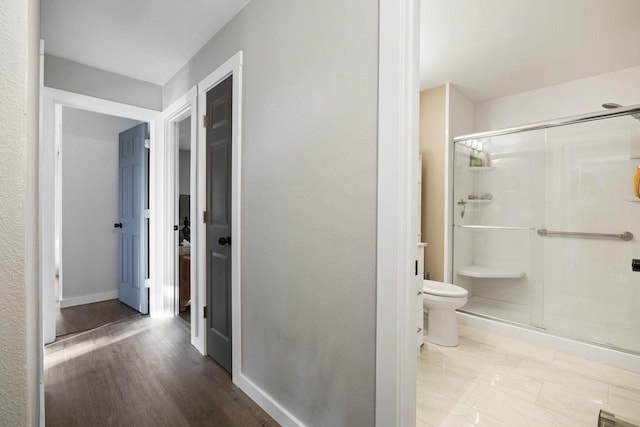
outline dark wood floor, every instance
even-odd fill
[[[47,427],[100,426],[147,426],[151,427],[210,426],[278,426],[272,419],[231,382],[229,374],[208,357],[201,356],[190,344],[188,325],[180,319],[156,319],[145,316],[116,323],[48,345],[45,349],[45,414]]]
[[[185,311],[179,313],[179,316],[186,321],[190,323],[191,319],[190,308],[189,306]]]
[[[122,303],[117,299],[100,302],[59,309],[58,308],[56,319],[56,336],[58,337],[89,330],[114,322],[135,316],[140,316],[139,312]]]

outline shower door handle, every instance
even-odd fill
[[[461,218],[465,218],[464,217],[466,209],[466,205],[467,203],[464,199],[460,199],[459,203],[458,201],[457,204],[458,205],[462,207],[461,213],[460,211]]]

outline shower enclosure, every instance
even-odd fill
[[[453,196],[451,209],[452,239],[451,275],[453,282],[469,290],[469,300],[461,311],[640,355],[640,272],[632,271],[632,260],[640,257],[640,200],[634,194],[633,177],[640,164],[640,122],[631,115],[640,112],[640,106],[618,108],[601,112],[519,127],[456,137],[453,141]]]

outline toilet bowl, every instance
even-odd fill
[[[423,303],[424,309],[428,311],[428,326],[425,340],[431,343],[444,346],[457,346],[459,342],[458,335],[457,322],[455,310],[463,306],[468,301],[468,291],[462,287],[451,284],[428,280],[423,280]]]

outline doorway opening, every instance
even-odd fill
[[[632,115],[640,109],[640,55],[627,41],[640,39],[640,30],[629,17],[640,17],[640,5],[636,2],[604,3],[588,0],[580,11],[560,1],[549,14],[537,1],[522,1],[514,8],[495,8],[499,2],[425,1],[421,16],[420,118],[420,153],[422,157],[422,221],[424,241],[428,243],[424,256],[424,280],[419,305],[424,307],[424,345],[417,360],[417,425],[475,424],[479,419],[488,424],[555,425],[596,425],[605,411],[640,424],[640,407],[620,404],[640,397],[640,389],[633,378],[640,378],[639,320],[619,313],[636,312],[640,306],[635,296],[640,282],[631,265],[635,250],[631,238],[635,225],[633,182],[640,131]],[[468,44],[469,32],[459,28],[473,28],[473,42]],[[438,25],[456,20],[456,26]]]
[[[164,211],[168,228],[163,228],[162,234],[165,244],[166,273],[170,291],[163,295],[164,305],[167,309],[167,315],[177,317],[186,322],[190,332],[190,342],[200,353],[204,355],[200,321],[198,316],[201,291],[198,286],[197,261],[201,255],[196,250],[200,238],[198,234],[199,226],[196,213],[199,209],[196,205],[198,190],[196,178],[197,169],[196,104],[197,91],[195,86],[163,111],[164,140],[166,145],[167,169],[164,179],[166,190]]]
[[[148,173],[157,170],[158,160],[148,148],[157,135],[155,127],[160,114],[153,111],[45,87],[43,93],[42,139],[39,156],[40,195],[39,199],[41,300],[43,339],[45,345],[54,342],[57,335],[93,328],[131,314],[147,313],[152,310],[154,289],[148,290],[149,263],[157,254],[149,224],[157,228],[157,221],[152,223],[146,210],[157,198],[158,188],[149,184],[158,181],[149,178]],[[128,302],[133,311],[117,302],[126,284],[137,291],[137,302]],[[56,319],[60,320],[60,309],[65,309],[73,327],[56,333]],[[122,144],[138,161],[120,171]],[[119,178],[123,173],[130,183],[126,198]],[[137,132],[126,145],[121,139],[129,129],[132,133],[137,126]],[[110,300],[118,313],[114,315],[112,308],[96,306]],[[122,216],[124,207],[131,215]],[[99,315],[88,314],[97,310]],[[131,230],[133,220],[136,230]],[[156,303],[155,314],[159,313]]]
[[[55,336],[59,338],[148,312],[148,290],[144,283],[148,269],[148,221],[145,217],[145,211],[148,207],[148,153],[144,145],[148,137],[148,124],[134,119],[98,113],[78,108],[64,106],[59,109],[59,127],[55,141],[55,173],[54,184],[55,228],[54,235],[56,319]]]
[[[177,210],[174,214],[175,221],[174,230],[176,234],[174,245],[176,249],[176,272],[178,316],[191,324],[191,222],[191,198],[192,194],[191,181],[192,170],[191,165],[191,115],[190,114],[174,124],[178,150],[176,165],[176,173],[177,181],[175,185],[176,190],[175,194]]]

